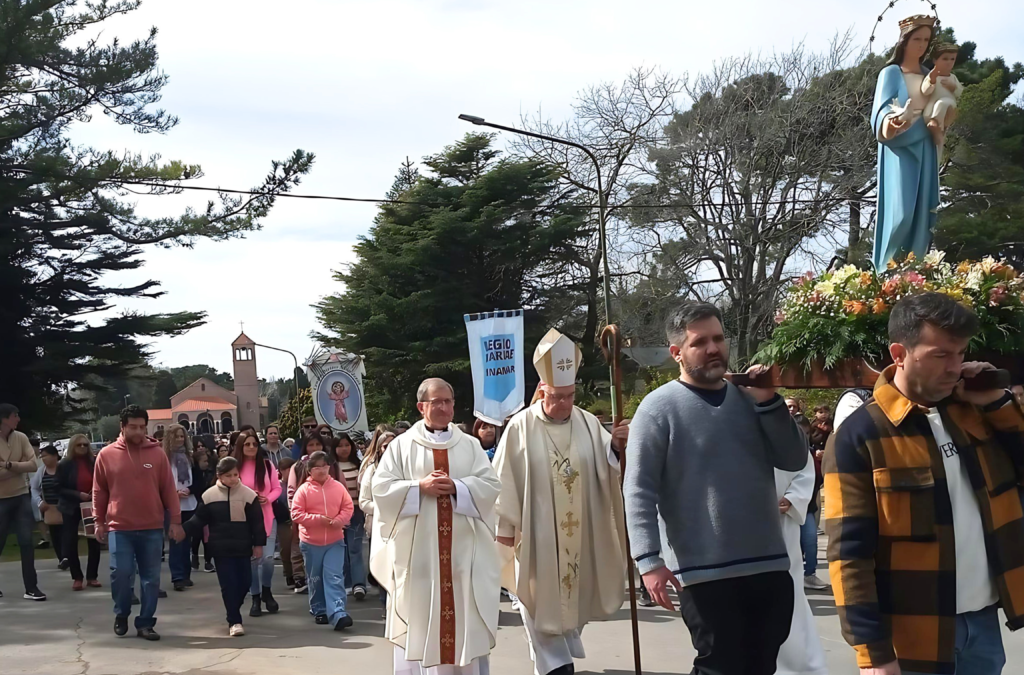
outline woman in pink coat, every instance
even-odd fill
[[[330,624],[339,631],[351,626],[353,621],[346,611],[346,589],[344,583],[344,568],[346,556],[344,529],[352,518],[354,506],[346,485],[335,480],[331,475],[327,454],[319,450],[310,455],[307,461],[309,476],[294,494],[291,511],[293,521],[298,525],[301,550],[303,554],[309,587],[310,609],[317,624]]]
[[[274,568],[274,555],[277,531],[273,509],[273,503],[280,497],[282,490],[278,471],[270,461],[260,443],[255,431],[248,430],[239,435],[232,456],[238,461],[241,483],[255,491],[263,513],[267,534],[267,542],[263,549],[263,557],[252,561],[252,579],[250,589],[252,596],[252,605],[249,614],[252,618],[262,616],[261,602],[265,606],[268,613],[276,613],[280,607],[271,593],[271,585]]]

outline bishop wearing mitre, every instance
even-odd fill
[[[540,341],[533,360],[541,381],[534,403],[507,422],[493,462],[502,484],[496,508],[498,513],[497,542],[514,548],[514,565],[507,568],[504,586],[513,593],[527,633],[536,675],[565,675],[573,672],[573,658],[585,658],[580,632],[589,621],[607,619],[619,609],[624,601],[625,565],[625,532],[617,453],[623,452],[629,429],[622,424],[610,434],[593,415],[573,405],[577,374],[581,365],[582,353],[571,340],[553,329]]]
[[[454,391],[446,381],[434,378],[422,382],[417,393],[417,407],[423,417],[409,431],[393,439],[374,473],[371,486],[382,544],[374,548],[370,563],[373,574],[388,593],[385,637],[394,644],[394,671],[396,675],[488,675],[490,652],[495,644],[499,610],[500,565],[495,542],[494,507],[500,488],[498,478],[479,442],[451,423],[454,413]]]

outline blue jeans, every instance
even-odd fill
[[[263,549],[263,559],[251,560],[251,575],[250,594],[256,595],[261,593],[261,587],[270,587],[274,570],[274,556],[277,532],[276,521],[272,521],[267,537],[267,541]]]
[[[804,558],[804,576],[810,576],[816,573],[817,569],[818,546],[817,529],[817,525],[813,514],[808,513],[804,523],[801,527],[800,532],[800,539],[801,547]]]
[[[367,580],[367,573],[365,563],[363,559],[363,542],[365,538],[365,516],[361,510],[356,508],[350,523],[344,530],[347,553],[344,568],[345,587],[350,588],[357,586],[366,586]]]
[[[140,612],[134,623],[137,629],[153,627],[156,623],[155,614],[158,599],[163,533],[162,529],[131,531],[112,531],[108,534],[111,576],[111,593],[114,603],[114,612],[116,616],[127,617],[131,614],[131,604],[136,566],[141,580]]]
[[[347,616],[346,607],[347,594],[344,584],[344,567],[346,555],[346,546],[343,539],[323,547],[305,542],[300,542],[300,548],[303,555],[309,589],[309,597],[310,611],[314,616],[327,614],[332,627],[342,617]]]
[[[180,582],[190,579],[191,573],[190,555],[191,553],[191,538],[186,534],[185,538],[180,542],[176,543],[171,539],[168,544],[168,563],[171,575],[172,582]],[[194,511],[181,511],[181,522],[185,523],[193,516]]]
[[[20,553],[22,575],[26,592],[37,590],[37,576],[34,565],[34,557],[35,543],[31,540],[35,524],[32,511],[32,500],[30,494],[26,494],[0,499],[0,554],[2,554],[10,529],[14,529]],[[17,477],[11,480],[23,480]]]
[[[1000,675],[1006,662],[1002,640],[997,606],[993,605],[981,610],[957,615],[956,620],[955,651],[955,674],[960,675]],[[904,670],[902,675],[921,675]]]
[[[217,556],[214,561],[226,614],[226,620],[229,625],[242,624],[242,616],[240,610],[250,586],[251,564],[251,557]]]

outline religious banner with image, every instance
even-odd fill
[[[332,348],[318,348],[304,363],[310,384],[315,416],[319,424],[326,424],[339,433],[357,430],[366,433],[368,428],[362,378],[365,374],[365,368],[361,357]]]
[[[525,379],[523,348],[523,313],[520,309],[465,315],[474,387],[474,415],[485,422],[499,426],[503,425],[506,418],[524,407]]]

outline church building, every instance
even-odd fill
[[[233,360],[234,391],[229,390],[206,378],[200,378],[171,397],[171,408],[149,410],[149,432],[151,436],[158,430],[177,423],[197,434],[211,434],[228,433],[246,424],[262,430],[267,423],[268,405],[266,397],[260,397],[255,358],[255,343],[242,332],[232,344]]]

